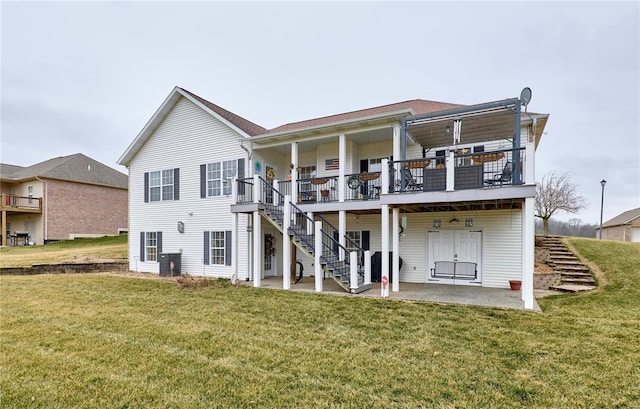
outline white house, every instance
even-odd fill
[[[509,289],[509,280],[521,280],[524,308],[533,308],[535,152],[549,115],[526,112],[531,93],[526,87],[520,97],[468,106],[422,100],[413,100],[289,124],[267,130],[177,86],[118,160],[129,169],[129,254],[131,270],[163,274],[171,264],[182,273],[247,280],[260,287],[262,279],[279,275],[284,289],[294,286],[296,259],[304,266],[305,275],[314,275],[316,291],[322,291],[322,277],[332,277],[348,292],[368,291],[373,280],[388,283],[387,290],[402,292],[402,283],[448,284]]]

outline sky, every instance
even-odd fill
[[[24,167],[58,156],[81,153],[126,173],[116,162],[175,86],[182,87],[267,129],[287,123],[414,99],[423,99],[461,104],[475,104],[519,96],[524,86],[533,89],[528,111],[551,114],[536,154],[536,180],[552,172],[568,175],[590,205],[576,214],[557,213],[555,220],[578,218],[584,223],[599,224],[603,178],[607,181],[604,191],[604,221],[640,205],[640,2],[518,2],[415,2],[125,2],[33,2],[1,1],[0,162]]]

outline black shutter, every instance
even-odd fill
[[[338,231],[334,231],[333,234],[333,238],[335,241],[333,245],[333,251],[336,252],[338,251],[339,243],[339,235]]]
[[[210,248],[209,244],[210,236],[210,232],[208,231],[204,231],[204,241],[203,239],[204,247],[204,251],[203,256],[205,266],[210,264]]]
[[[244,179],[245,177],[245,161],[242,157],[241,159],[238,159],[237,166],[237,179]],[[245,193],[245,184],[241,182],[238,186],[238,195],[244,195]]]
[[[368,172],[368,159],[362,159],[364,160],[360,160],[360,172]]]
[[[202,164],[201,166],[200,164],[200,197],[202,198],[206,198],[207,190],[206,178],[207,166],[206,164]]]
[[[149,202],[149,174],[150,173],[146,172],[144,174],[144,202],[147,203]]]
[[[145,261],[145,232],[140,232],[140,261],[143,262]]]
[[[225,265],[227,266],[231,266],[232,262],[232,232],[230,231],[225,231]]]
[[[157,261],[159,260],[159,256],[161,252],[162,254],[162,232],[157,232],[157,251],[158,257]]]
[[[370,250],[370,231],[362,231],[361,234],[361,246],[363,250]]]
[[[173,200],[179,200],[180,181],[179,172],[179,168],[175,168],[174,171],[173,175],[174,179],[174,195]]]

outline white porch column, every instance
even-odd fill
[[[389,234],[390,236],[389,227],[389,204],[383,204],[381,211],[381,226],[382,232],[381,253],[381,297],[388,297],[389,293]],[[385,281],[388,285],[384,286]]]
[[[446,160],[446,191],[453,191],[455,182],[455,168],[454,151],[449,151]]]
[[[237,212],[232,214],[232,275],[231,280],[232,284],[235,284],[238,277],[238,241],[239,243],[238,236],[239,238],[238,223],[239,215]]]
[[[320,258],[322,251],[322,224],[319,220],[314,223],[315,228],[314,235],[315,242],[314,245],[314,264],[315,286],[315,292],[323,292],[323,271],[320,262]]]
[[[232,196],[232,204],[236,204],[238,201],[237,187],[238,181],[237,177],[234,177],[232,180],[232,190],[231,188]]]
[[[338,196],[339,202],[345,202],[345,189],[346,183],[345,179],[346,169],[346,134],[339,134],[339,166],[338,189],[339,189]]]
[[[371,254],[370,250],[365,250],[364,253],[364,285],[371,284]]]
[[[358,288],[358,261],[357,252],[351,252],[349,253],[350,261],[350,288],[352,291]]]
[[[382,170],[381,177],[381,194],[385,194],[389,193],[389,187],[390,183],[389,174],[389,160],[385,158],[381,160],[381,166]]]
[[[253,179],[253,203],[259,203],[261,199],[260,184],[260,175],[258,174],[254,174]]]
[[[254,263],[253,276],[254,280],[253,282],[254,287],[260,287],[261,285],[262,265],[263,257],[260,256],[261,250],[261,217],[258,211],[254,211],[253,214],[253,237]]]
[[[402,153],[401,138],[401,129],[399,124],[395,124],[393,127],[393,151],[392,149],[393,155],[393,159],[396,160],[402,160],[403,158],[401,157]]]
[[[283,221],[282,229],[283,233],[283,259],[282,269],[283,271],[283,289],[287,290],[290,289],[291,281],[290,269],[291,267],[291,242],[289,239],[288,231],[290,226],[291,212],[291,205],[290,207],[291,196],[287,195],[284,198]]]
[[[291,164],[294,166],[291,170],[291,202],[297,205],[298,201],[298,182],[297,184],[298,178],[298,142],[291,142]]]
[[[339,228],[338,226],[339,234],[339,243],[342,247],[339,252],[339,260],[341,261],[345,260],[346,256],[345,252],[344,252],[343,248],[345,248],[346,242],[345,236],[346,234],[346,211],[340,209],[339,214]]]
[[[399,238],[400,234],[399,229],[400,220],[399,219],[399,208],[392,208],[392,229],[393,233],[392,238],[392,251],[393,255],[392,262],[392,291],[397,292],[399,291]]]
[[[279,192],[279,180],[275,179],[273,182],[273,187],[276,192]],[[279,199],[279,195],[275,194],[273,194],[273,205],[277,206],[278,204]]]
[[[307,223],[306,225],[307,229],[305,234],[310,235],[314,234],[314,225],[310,223]],[[313,212],[306,212],[307,216],[310,220],[314,220],[314,217]]]
[[[525,147],[525,178],[524,180],[527,185],[535,184],[535,147],[534,143],[527,143]]]
[[[525,309],[534,309],[533,279],[535,256],[534,257],[535,245],[534,207],[534,197],[526,197],[522,213],[523,220],[522,223],[523,262],[522,281],[521,291]]]

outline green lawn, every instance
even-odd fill
[[[284,408],[288,407],[341,408],[640,408],[640,245],[572,238],[571,243],[587,258],[601,267],[609,284],[589,294],[555,296],[539,300],[543,313],[326,295],[235,286],[216,280],[211,287],[195,291],[181,289],[172,282],[102,275],[0,276],[1,337],[0,408]]]
[[[127,259],[127,235],[121,235],[119,236],[107,236],[98,238],[70,240],[45,245],[12,247],[4,247],[0,248],[0,267],[21,267],[30,266],[33,264],[47,264],[65,262],[84,261],[100,259]]]

